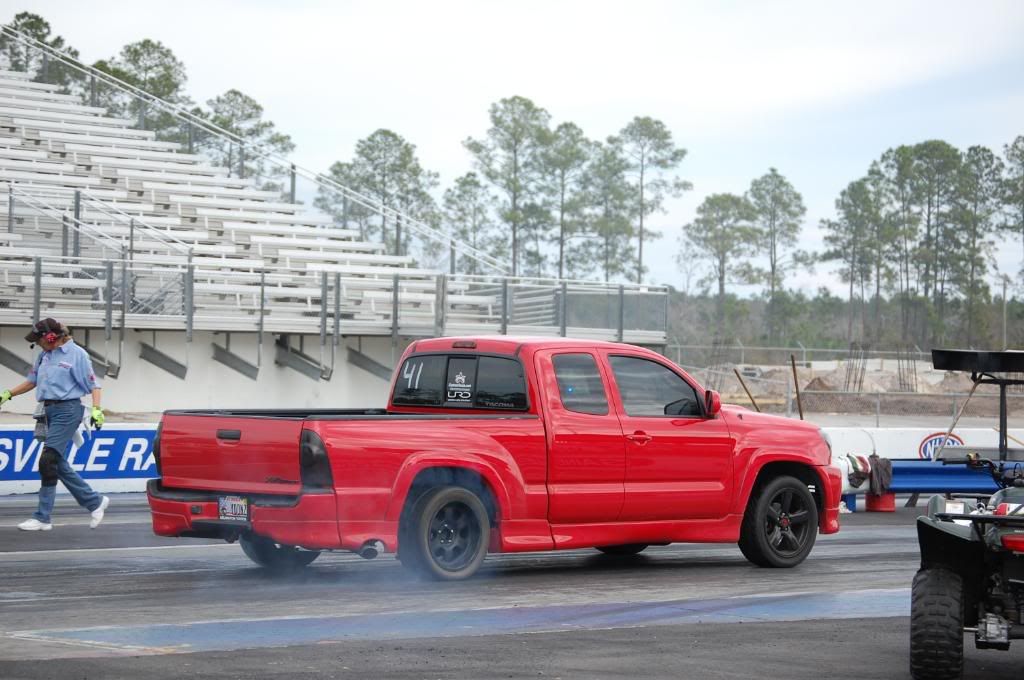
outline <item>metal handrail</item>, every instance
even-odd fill
[[[167,247],[189,256],[193,251],[193,246],[162,229],[150,224],[140,217],[129,215],[115,205],[100,198],[84,189],[68,189],[53,187],[27,187],[15,182],[7,182],[8,190],[17,196],[24,198],[31,197],[40,200],[44,198],[68,198],[78,194],[83,198],[89,207],[109,217],[112,222],[119,222],[139,229],[141,234],[153,237]],[[66,210],[55,206],[47,204],[54,210]],[[92,226],[82,222],[83,226],[87,226],[91,230]]]
[[[8,185],[8,195],[16,196],[24,203],[37,212],[45,216],[60,220],[65,220],[76,230],[90,238],[116,251],[124,257],[124,248],[122,244],[108,235],[71,215],[67,215],[67,210],[49,204],[37,197]]]
[[[175,249],[187,255],[191,254],[194,250],[193,245],[177,237],[168,231],[150,224],[143,219],[124,212],[114,204],[107,203],[85,190],[79,190],[81,194],[90,200],[90,205],[99,211],[113,219],[118,219],[122,222],[128,221],[138,227],[142,227],[144,233],[153,237],[160,241],[170,248]]]
[[[511,285],[560,286],[563,282],[571,286],[578,286],[601,290],[616,291],[621,287],[628,291],[633,291],[654,294],[663,294],[668,293],[670,287],[663,285],[642,284],[634,283],[616,283],[578,279],[561,279],[554,277],[519,276],[466,274],[448,275],[451,280],[485,283],[490,283],[496,278],[507,281]]]
[[[100,70],[85,64],[56,49],[3,24],[0,31],[26,46],[40,50],[54,57],[79,72],[158,108],[191,125],[196,125],[206,132],[247,149],[250,154],[306,179],[321,187],[334,191],[362,206],[383,216],[401,220],[403,225],[424,236],[428,236],[446,247],[456,245],[456,250],[475,260],[500,272],[508,272],[508,265],[463,242],[459,241],[429,225],[339,183],[328,176],[312,171],[258,145],[247,141],[238,135],[196,115],[184,108],[166,101]]]

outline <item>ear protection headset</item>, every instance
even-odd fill
[[[33,330],[40,335],[40,340],[51,344],[56,343],[58,339],[64,335],[62,330],[54,331],[50,325],[46,323],[46,320],[40,320],[33,325]]]

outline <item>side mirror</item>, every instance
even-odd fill
[[[719,393],[714,390],[707,390],[705,394],[705,411],[708,417],[715,417],[721,410],[721,398]]]

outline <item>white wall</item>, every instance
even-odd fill
[[[330,381],[314,380],[292,369],[275,365],[274,335],[266,332],[263,339],[263,358],[258,380],[254,381],[213,359],[212,342],[224,346],[225,336],[207,331],[195,331],[192,344],[186,344],[183,331],[157,332],[156,349],[189,366],[187,377],[183,380],[140,358],[140,340],[152,345],[153,333],[130,331],[126,334],[121,371],[118,378],[104,380],[103,403],[108,411],[134,413],[157,413],[174,408],[335,408],[382,407],[386,406],[388,382],[348,363],[345,342],[356,348],[357,338],[343,338],[337,349],[334,372]],[[28,328],[0,327],[0,344],[31,364],[38,349],[30,350],[23,337]],[[362,338],[362,351],[387,366],[394,366],[390,337]],[[251,363],[256,363],[256,334],[231,334],[231,350]],[[117,335],[106,347],[101,330],[90,333],[90,348],[117,362]],[[3,411],[29,415],[35,406],[34,395],[24,395],[5,405]],[[0,365],[0,389],[9,389],[25,378]],[[319,358],[319,337],[306,338],[305,353]],[[395,362],[407,343],[400,343],[396,350]],[[84,331],[75,331],[77,338],[84,341]],[[324,362],[330,364],[329,350]]]

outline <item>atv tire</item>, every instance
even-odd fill
[[[962,678],[964,649],[963,612],[963,582],[959,575],[946,569],[936,568],[919,569],[914,578],[912,588],[910,635],[910,671],[914,680],[958,680]]]

